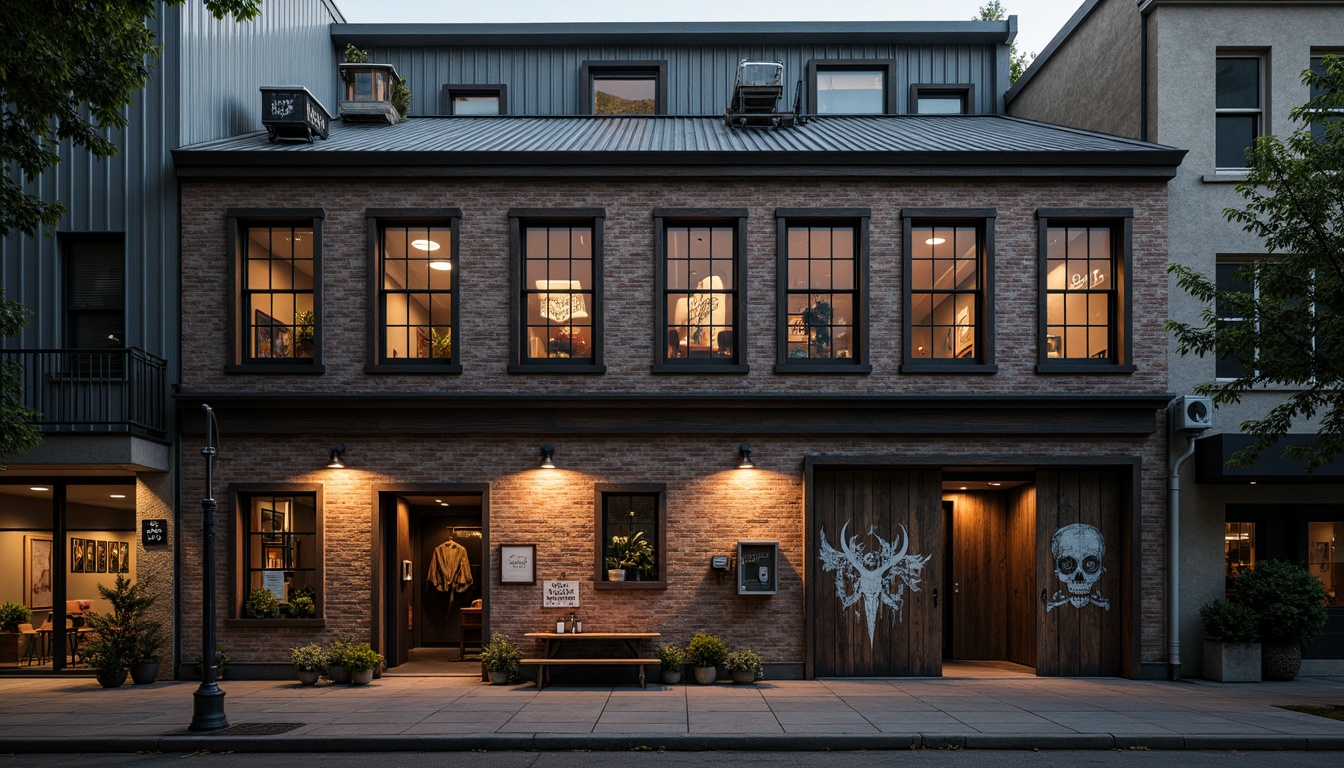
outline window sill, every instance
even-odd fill
[[[436,375],[441,374],[461,374],[464,368],[459,364],[449,364],[445,363],[433,364],[406,364],[386,363],[388,364],[365,365],[365,373],[373,375],[386,374]]]
[[[1073,363],[1063,363],[1047,362],[1036,365],[1036,372],[1040,374],[1093,374],[1097,375],[1130,374],[1137,371],[1137,367],[1133,365]]]
[[[599,581],[595,581],[592,587],[596,590],[611,590],[615,591],[628,590],[667,590],[668,584],[662,581],[627,581],[621,582]]]
[[[927,363],[920,361],[913,361],[902,364],[898,370],[903,374],[995,374],[998,370],[998,366],[993,364],[973,363],[959,364],[951,362],[947,363]]]
[[[224,620],[224,627],[229,628],[245,628],[264,627],[287,628],[323,628],[327,625],[324,618],[296,619],[279,618],[271,619],[256,619],[230,618]]]
[[[230,374],[296,374],[321,375],[326,373],[325,366],[320,364],[294,364],[287,363],[274,365],[264,364],[229,364],[225,366],[225,373]]]
[[[1248,172],[1241,170],[1230,170],[1228,171],[1219,171],[1213,174],[1204,174],[1201,178],[1201,183],[1212,184],[1221,184],[1240,183],[1245,182],[1248,178]]]
[[[848,364],[834,363],[816,363],[810,364],[797,362],[793,363],[776,363],[774,373],[787,375],[800,374],[825,374],[829,375],[842,374],[870,374],[873,366],[866,364],[852,363]]]
[[[507,372],[513,374],[557,374],[600,375],[606,372],[606,365],[583,362],[584,363],[512,363],[508,365]]]
[[[749,374],[749,366],[744,364],[702,362],[670,363],[664,362],[654,364],[650,371],[655,374],[702,374],[706,373],[713,374]]]

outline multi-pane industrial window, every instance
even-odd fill
[[[289,224],[271,224],[243,227],[241,315],[243,359],[248,362],[313,361],[319,321],[315,307],[315,230],[311,222]]]
[[[595,299],[594,226],[590,223],[571,222],[525,224],[521,226],[523,270],[522,297],[524,337],[522,351],[523,362],[577,360],[591,362],[595,354],[594,326],[596,319]]]
[[[665,486],[657,484],[595,484],[597,572],[594,585],[600,588],[609,587],[616,583],[662,585],[666,582],[665,521]]]
[[[910,277],[910,359],[977,360],[980,356],[980,319],[983,313],[982,289],[983,231],[981,227],[969,224],[933,224],[916,226],[912,230]]]
[[[663,299],[666,321],[666,360],[734,361],[737,353],[736,329],[738,285],[736,228],[730,224],[690,223],[668,223],[664,229],[665,277]]]
[[[1119,339],[1117,319],[1120,309],[1118,288],[1120,280],[1115,227],[1104,224],[1092,225],[1079,223],[1062,226],[1051,226],[1046,228],[1046,318],[1045,357],[1050,360],[1119,362],[1117,345]]]
[[[1246,260],[1229,260],[1219,259],[1216,265],[1216,284],[1219,294],[1216,307],[1218,328],[1222,330],[1241,324],[1255,321],[1246,310],[1247,302],[1254,299],[1254,286],[1243,270],[1249,265]],[[1255,361],[1238,359],[1224,350],[1219,350],[1216,357],[1215,370],[1216,377],[1222,379],[1235,379],[1249,374],[1252,369],[1246,365]]]
[[[312,492],[285,492],[281,493],[239,493],[239,504],[241,543],[241,559],[239,571],[241,578],[240,605],[244,605],[251,592],[260,589],[273,593],[289,616],[296,618],[315,618],[321,603],[321,553],[319,549],[317,494]],[[296,597],[308,597],[312,602],[310,607],[301,602],[296,606]]]
[[[1261,75],[1262,59],[1255,56],[1219,56],[1216,62],[1216,168],[1237,169],[1246,167],[1245,153],[1262,133],[1262,121],[1263,117]]]
[[[383,335],[379,358],[380,364],[419,361],[446,363],[455,360],[454,311],[454,254],[456,250],[451,225],[408,225],[389,223],[379,226],[377,251],[381,281],[378,297],[378,309]]]
[[[787,272],[785,294],[786,314],[785,361],[836,360],[854,361],[856,355],[856,327],[859,307],[858,278],[858,227],[854,225],[796,224],[786,226],[786,246]]]
[[[1335,107],[1324,111],[1314,113],[1310,130],[1313,139],[1319,142],[1324,140],[1327,123],[1337,123],[1344,119],[1344,109]],[[1310,70],[1317,75],[1324,75],[1324,56],[1313,56],[1310,61]],[[1326,94],[1316,83],[1312,83],[1309,90],[1310,99],[1314,100]],[[1334,55],[1339,58],[1339,54]]]

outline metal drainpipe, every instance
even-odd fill
[[[1173,463],[1168,478],[1169,510],[1168,557],[1167,567],[1168,581],[1168,659],[1170,680],[1180,680],[1180,656],[1179,617],[1180,588],[1179,579],[1180,508],[1180,467],[1195,453],[1195,441],[1193,437],[1186,435],[1187,448]]]

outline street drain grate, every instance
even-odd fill
[[[247,736],[265,736],[282,734],[304,726],[304,723],[241,723],[218,731],[210,735]]]

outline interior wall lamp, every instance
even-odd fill
[[[751,457],[752,450],[748,443],[742,443],[738,450],[738,457],[737,468],[742,469],[750,469],[756,467]]]
[[[329,455],[329,459],[326,465],[327,469],[336,469],[345,468],[345,462],[344,455],[345,447],[343,443],[338,443],[332,447]]]
[[[545,469],[555,469],[556,467],[553,459],[554,453],[554,449],[550,443],[541,445],[540,452],[540,460],[539,467]]]

